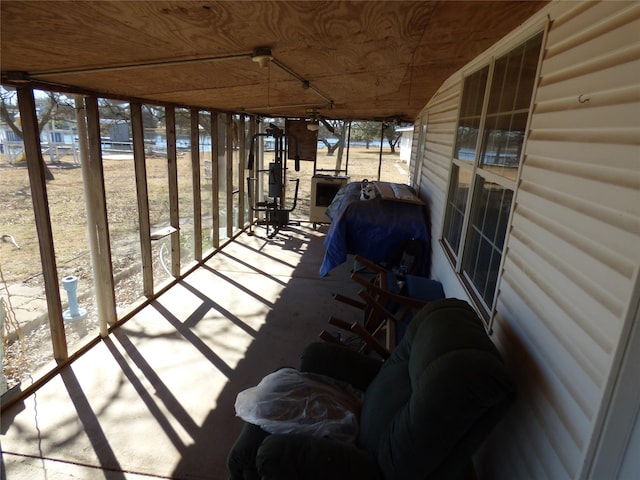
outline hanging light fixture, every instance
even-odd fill
[[[318,110],[314,108],[315,109],[307,109],[307,114],[308,112],[309,116],[310,123],[307,124],[307,129],[310,131],[314,132],[319,130]]]
[[[301,82],[301,88],[304,90],[310,90],[322,98],[327,102],[327,108],[332,109],[334,101],[328,97],[315,87],[311,85],[310,81],[306,79],[282,63],[272,55],[271,48],[269,47],[256,47],[251,56],[252,61],[256,62],[263,68],[271,64],[273,65],[283,72]]]
[[[251,57],[252,61],[256,62],[262,68],[267,67],[269,63],[274,59],[271,53],[271,49],[267,47],[261,47],[255,49]]]

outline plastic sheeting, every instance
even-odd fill
[[[247,422],[257,425],[270,433],[298,433],[350,442],[354,442],[358,431],[358,419],[363,397],[363,393],[347,384],[319,374],[300,372],[291,368],[283,368],[263,378],[258,385],[238,393],[235,404],[236,414]]]

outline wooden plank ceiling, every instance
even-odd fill
[[[1,0],[0,5],[0,29],[2,82],[29,81],[110,96],[236,112],[244,111],[269,116],[306,116],[310,108],[329,118],[356,119],[396,118],[412,121],[443,80],[540,9],[546,2],[508,1],[236,1],[31,1]],[[251,57],[261,46],[270,49],[273,60],[262,67]]]

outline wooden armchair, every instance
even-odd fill
[[[363,320],[350,323],[331,315],[328,323],[343,330],[348,331],[357,337],[361,343],[359,351],[363,353],[370,349],[384,359],[388,358],[412,317],[429,302],[444,298],[444,292],[440,283],[434,280],[410,275],[399,276],[381,266],[357,255],[355,261],[374,275],[365,276],[360,269],[350,277],[363,288],[358,292],[359,300],[339,294],[333,295],[336,300],[359,309],[363,312]],[[324,329],[319,335],[323,340],[334,343],[343,344],[341,340]]]

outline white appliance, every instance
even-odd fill
[[[347,184],[349,180],[349,176],[341,175],[337,176],[320,174],[317,174],[312,177],[311,190],[310,215],[310,221],[314,223],[314,228],[316,223],[330,223],[331,221],[324,212],[331,203],[335,195],[341,188]]]

